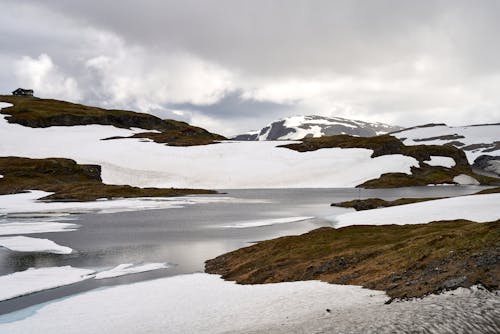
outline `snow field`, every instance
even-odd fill
[[[352,212],[336,216],[328,217],[333,223],[335,228],[338,228],[353,225],[384,225],[395,224],[399,225],[412,224],[422,224],[434,221],[445,220],[465,219],[478,222],[485,222],[494,221],[500,218],[500,194],[485,194],[483,195],[477,195],[461,196],[404,205],[361,211]]]
[[[414,158],[398,155],[370,158],[372,150],[362,149],[326,149],[302,153],[277,146],[287,142],[227,142],[211,145],[188,147],[172,147],[151,142],[142,142],[138,139],[100,140],[113,136],[129,136],[138,130],[117,129],[111,126],[92,125],[67,127],[29,128],[20,125],[7,123],[4,118],[0,118],[0,132],[2,136],[0,143],[0,152],[5,155],[39,158],[56,157],[71,158],[80,163],[100,164],[103,168],[102,176],[105,183],[116,184],[130,184],[135,186],[180,187],[222,189],[226,188],[335,187],[351,187],[371,179],[378,178],[382,173],[395,172],[409,173],[412,166],[417,166],[418,162]]]
[[[222,280],[219,276],[206,274],[192,274],[165,278],[93,291],[74,296],[44,305],[29,316],[18,321],[8,323],[8,318],[16,318],[16,314],[0,316],[0,332],[25,333],[34,328],[39,332],[62,333],[173,333],[211,333],[238,332],[283,323],[289,325],[327,314],[326,309],[337,310],[353,310],[364,305],[382,305],[387,298],[384,292],[365,289],[355,286],[334,285],[316,281],[253,285],[240,285]]]

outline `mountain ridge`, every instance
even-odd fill
[[[270,123],[260,130],[249,131],[249,132],[232,137],[231,140],[296,140],[305,138],[327,136],[344,134],[365,137],[370,137],[404,129],[399,126],[395,126],[378,122],[373,123],[339,117],[330,117],[311,115],[287,117]]]

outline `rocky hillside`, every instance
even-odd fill
[[[87,165],[77,164],[74,160],[58,158],[34,159],[15,157],[0,157],[0,195],[13,194],[33,190],[40,190],[54,193],[41,200],[72,201],[91,201],[102,198],[160,197],[179,196],[193,194],[213,194],[215,191],[204,190],[164,188],[142,188],[125,185],[111,185],[103,183],[101,177],[101,167],[97,165]]]
[[[500,177],[500,122],[493,124],[485,124],[457,127],[452,127],[445,124],[429,124],[410,128],[394,132],[391,134],[402,140],[406,146],[423,144],[430,145],[452,145],[463,150],[466,154],[470,162],[474,167],[482,170],[488,173],[493,173]]]
[[[9,116],[5,117],[9,123],[14,123],[33,128],[45,128],[53,126],[71,126],[96,124],[113,126],[119,128],[140,128],[148,131],[135,134],[133,138],[147,138],[156,142],[176,146],[186,146],[210,144],[216,141],[226,139],[222,136],[211,133],[204,129],[190,125],[186,123],[173,120],[163,120],[153,115],[123,110],[110,110],[62,101],[50,99],[0,95],[0,102],[10,103],[14,106],[1,109],[1,113]]]
[[[380,178],[366,181],[358,187],[373,188],[384,188],[414,186],[421,186],[429,184],[451,184],[455,183],[464,184],[495,184],[496,180],[485,176],[475,174],[469,164],[465,152],[451,145],[417,145],[407,146],[399,139],[390,135],[385,135],[367,138],[344,135],[336,136],[326,136],[318,138],[304,138],[301,143],[290,144],[281,146],[300,152],[307,152],[330,148],[364,148],[373,150],[372,158],[389,155],[403,155],[415,158],[419,163],[419,167],[411,167],[411,174],[401,173],[385,173]]]
[[[369,137],[384,134],[402,129],[401,127],[388,125],[381,123],[371,123],[337,117],[333,117],[313,116],[296,116],[290,117],[270,123],[265,127],[258,131],[253,131],[233,137],[232,140],[298,140],[303,138],[327,136],[343,134],[365,137]]]

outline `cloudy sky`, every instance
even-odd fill
[[[33,88],[37,96],[63,99],[110,108],[125,108],[187,121],[225,135],[230,135],[261,127],[275,119],[298,114],[313,114],[386,122],[406,126],[437,121],[455,125],[500,121],[500,1],[411,1],[389,0],[360,1],[306,0],[182,0],[50,1],[0,0],[0,92],[7,93],[18,87]]]

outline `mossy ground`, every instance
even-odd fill
[[[101,168],[96,165],[81,165],[70,159],[53,158],[43,159],[34,159],[15,157],[0,157],[0,175],[4,175],[0,180],[0,195],[19,193],[29,190],[40,190],[55,193],[43,198],[43,200],[70,201],[91,201],[102,198],[160,197],[179,196],[193,194],[212,194],[216,192],[210,190],[194,189],[154,188],[142,188],[125,185],[111,185],[103,184],[100,176]]]
[[[156,142],[176,146],[187,146],[211,144],[226,138],[187,123],[173,120],[163,120],[153,115],[124,110],[110,110],[62,101],[50,99],[42,99],[31,97],[25,97],[0,95],[0,102],[12,103],[13,107],[3,108],[1,112],[7,115],[7,122],[15,123],[30,127],[70,126],[95,124],[110,125],[120,128],[129,128],[133,127],[159,131],[159,133],[147,131],[130,136],[134,138],[148,138]]]
[[[284,237],[266,241],[222,255],[206,262],[206,272],[220,274],[226,279],[243,284],[254,284],[306,280],[320,280],[331,283],[361,285],[372,289],[385,290],[390,297],[395,298],[419,297],[444,290],[481,284],[488,288],[494,289],[498,288],[500,277],[500,220],[487,223],[477,223],[464,220],[456,220],[417,225],[354,226],[337,229],[331,228],[321,228],[299,236]]]

